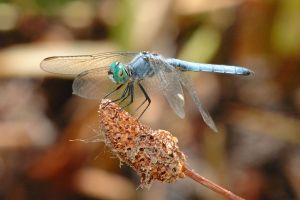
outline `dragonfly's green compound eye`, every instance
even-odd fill
[[[116,83],[118,84],[122,84],[126,83],[129,79],[129,76],[127,71],[126,66],[119,62],[114,62],[109,65],[109,69],[108,74],[111,80]]]

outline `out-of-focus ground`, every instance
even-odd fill
[[[87,143],[69,141],[78,138],[96,138],[99,133],[97,122],[98,102],[84,99],[72,95],[72,80],[45,73],[39,68],[39,63],[43,58],[56,55],[92,54],[106,51],[123,50],[137,51],[146,50],[157,52],[164,55],[198,62],[247,66],[255,72],[255,76],[247,77],[207,73],[191,73],[200,97],[215,121],[219,130],[217,135],[206,126],[190,98],[186,96],[186,118],[182,120],[175,115],[161,95],[153,95],[150,109],[142,116],[142,121],[155,129],[166,129],[178,137],[180,147],[187,155],[189,165],[202,175],[246,198],[254,200],[300,199],[300,21],[300,0],[143,0],[60,1],[56,0],[17,0],[5,1],[1,0],[0,5],[0,199],[113,199],[159,200],[168,199],[176,200],[187,199],[222,199],[221,197],[189,180],[182,180],[172,184],[155,183],[150,190],[137,190],[138,178],[130,168],[125,166],[119,167],[119,162],[101,142]]]

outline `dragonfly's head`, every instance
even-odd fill
[[[125,65],[119,62],[114,62],[109,65],[109,69],[108,74],[110,79],[114,82],[118,84],[122,84],[126,83],[129,79],[129,74],[127,69]]]

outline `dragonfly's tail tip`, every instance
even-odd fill
[[[254,71],[248,69],[241,74],[241,75],[246,76],[254,76],[255,75]]]
[[[255,74],[255,72],[251,70],[249,70],[249,75],[254,76]]]

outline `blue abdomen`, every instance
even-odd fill
[[[190,71],[201,72],[199,71],[208,72],[223,73],[239,75],[249,75],[254,73],[250,70],[244,67],[234,66],[224,65],[206,64],[190,62],[177,59],[169,58],[171,59],[167,59],[167,62],[171,65],[182,71]]]

